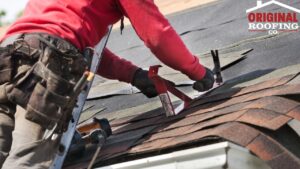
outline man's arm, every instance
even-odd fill
[[[138,67],[134,65],[130,62],[124,59],[119,58],[119,57],[112,53],[109,49],[105,48],[103,52],[103,56],[98,70],[97,73],[98,74],[104,77],[109,79],[113,79],[129,83],[131,83],[133,79],[133,77],[137,69],[139,69]]]
[[[192,55],[178,35],[172,27],[167,20],[159,11],[153,0],[119,0],[119,4],[124,13],[129,19],[138,35],[156,56],[160,60],[167,65],[189,76],[193,80],[201,80],[205,76],[206,70],[199,62],[198,58]]]

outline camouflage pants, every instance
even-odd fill
[[[58,150],[60,138],[59,136],[62,132],[68,121],[68,117],[64,115],[64,111],[60,111],[69,97],[74,86],[83,73],[86,68],[86,63],[82,56],[77,49],[67,42],[61,39],[44,34],[27,34],[22,36],[21,40],[19,36],[9,38],[0,44],[1,49],[0,54],[0,152],[0,168],[8,169],[17,168],[32,168],[36,169],[49,168],[54,157]],[[61,126],[58,130],[58,134],[48,137],[44,137],[46,130],[54,127],[52,126]],[[18,45],[19,39],[25,44]],[[13,45],[13,53],[8,47]],[[13,59],[13,63],[8,62]]]

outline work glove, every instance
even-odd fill
[[[135,73],[132,81],[132,85],[139,89],[143,94],[149,98],[152,98],[157,96],[158,94],[155,88],[155,86],[151,79],[148,76],[148,71],[142,69],[138,69]]]
[[[203,78],[203,79],[196,81],[193,85],[193,89],[198,90],[196,91],[202,92],[206,91],[212,88],[214,84],[215,81],[214,74],[210,69],[206,68],[204,69],[206,69],[206,73],[204,77]]]

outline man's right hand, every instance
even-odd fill
[[[193,88],[198,91],[201,92],[207,91],[208,90],[212,88],[214,84],[215,81],[214,74],[210,69],[206,68],[206,73],[204,77],[203,78],[203,79],[197,81],[193,84]]]
[[[138,88],[143,94],[149,98],[152,98],[157,96],[158,94],[155,87],[154,83],[152,81],[148,76],[148,71],[142,69],[138,69],[135,73],[135,74],[132,81],[132,85]]]

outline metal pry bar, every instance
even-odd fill
[[[149,75],[148,73],[149,78],[153,81],[156,89],[158,93],[167,117],[172,116],[174,116],[180,113],[183,109],[187,107],[192,100],[189,96],[185,95],[184,93],[177,89],[176,89],[174,85],[165,79],[161,77],[158,75],[158,71],[161,66],[159,65],[155,65],[157,66],[151,66],[149,70]],[[174,107],[171,100],[169,95],[168,92],[172,93],[174,95],[179,98],[183,101],[183,103],[177,107]]]

